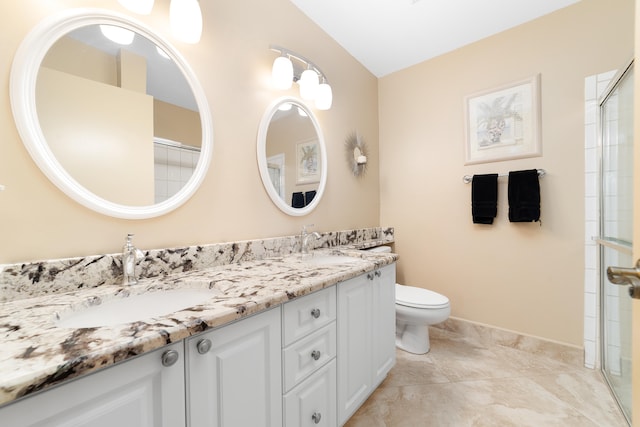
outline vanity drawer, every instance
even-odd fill
[[[334,359],[319,370],[309,378],[284,396],[284,418],[286,427],[316,427],[320,426],[333,427],[336,425],[337,417],[337,403],[335,398],[336,382],[336,361]]]
[[[287,346],[295,341],[312,332],[328,324],[336,319],[336,285],[305,296],[287,303],[283,307],[283,346]]]
[[[284,378],[283,385],[284,393],[290,390],[307,377],[336,356],[336,322],[335,321],[293,344],[283,350],[283,372]]]

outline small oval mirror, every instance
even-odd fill
[[[50,180],[71,198],[91,209],[110,216],[130,219],[149,218],[167,213],[181,205],[194,194],[206,174],[212,154],[212,124],[206,97],[195,75],[181,55],[167,42],[141,23],[127,16],[104,10],[92,9],[71,9],[45,19],[28,34],[17,51],[11,71],[11,104],[18,130],[25,145],[35,162]],[[112,31],[128,36],[128,40],[114,41]],[[166,179],[166,192],[162,191],[160,174],[169,175]],[[158,169],[159,159],[164,159],[165,170]],[[178,164],[170,164],[170,160],[177,156]]]
[[[257,143],[257,159],[262,180],[266,191],[276,206],[284,212],[293,216],[301,216],[310,213],[319,203],[324,191],[327,173],[327,158],[324,138],[317,120],[310,108],[300,100],[292,97],[284,97],[276,100],[267,109],[260,124]]]

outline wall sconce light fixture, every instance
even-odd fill
[[[171,0],[170,7],[170,22],[172,33],[177,39],[187,43],[195,44],[200,41],[202,30],[202,15],[198,0]]]
[[[350,169],[354,176],[359,177],[363,176],[366,172],[368,159],[368,148],[366,143],[358,132],[353,132],[346,137],[345,144],[345,149],[346,159]]]
[[[203,24],[202,15],[198,0],[171,0],[169,13],[170,25],[173,36],[177,39],[186,43],[195,44],[199,42],[201,37]],[[117,0],[121,5],[132,12],[146,15],[150,14],[154,4],[154,0]]]
[[[301,55],[287,49],[277,46],[271,44],[270,49],[280,53],[280,56],[274,61],[272,69],[272,80],[274,85],[277,89],[286,90],[291,88],[293,82],[299,83],[300,97],[308,101],[315,101],[315,106],[320,110],[327,110],[331,108],[332,102],[332,90],[323,72],[313,63]]]

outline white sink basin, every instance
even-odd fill
[[[314,265],[330,265],[347,264],[356,262],[361,260],[361,258],[354,257],[343,255],[328,254],[324,255],[317,255],[313,255],[305,258],[302,258],[303,262]]]
[[[216,291],[193,289],[186,290],[171,290],[150,292],[107,300],[101,304],[82,308],[61,314],[59,319],[56,323],[59,327],[74,328],[84,328],[108,326],[138,321],[171,313],[195,306],[217,295]]]

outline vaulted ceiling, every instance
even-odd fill
[[[374,75],[381,77],[461,47],[578,2],[580,0],[290,0],[361,63]]]

